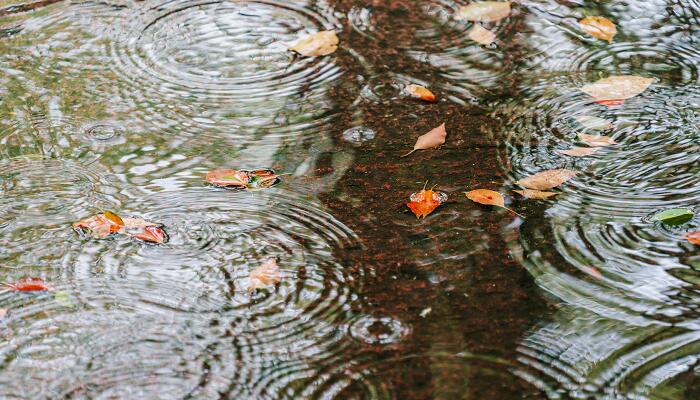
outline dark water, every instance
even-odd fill
[[[0,307],[10,311],[0,322],[0,398],[171,399],[357,398],[362,399],[518,399],[523,398],[700,399],[700,256],[681,235],[700,228],[700,218],[674,228],[651,220],[653,213],[675,206],[698,210],[700,198],[700,4],[695,1],[519,1],[509,18],[485,25],[499,36],[495,44],[484,48],[467,38],[471,24],[454,18],[463,1],[355,0],[281,1],[106,1],[63,1],[23,13],[15,7],[0,11],[0,279],[9,283],[26,276],[41,277],[56,289],[49,293],[0,292]],[[89,240],[74,234],[70,224],[105,210],[162,222],[171,239],[166,245],[152,246],[125,239]],[[216,189],[206,185],[204,175],[215,168],[272,168],[283,174],[281,185],[255,192]],[[638,75],[654,79],[648,90],[615,108],[595,103],[578,88],[609,75]],[[511,196],[517,179],[553,167],[579,171],[552,200],[538,201]],[[614,126],[602,132],[618,141],[588,157],[574,158],[554,152],[575,145],[578,133],[593,133],[575,121],[584,115],[607,119]],[[285,50],[290,42],[317,30],[336,30],[341,41],[338,51],[327,57],[300,58]],[[403,204],[427,181],[450,199],[425,220],[416,220]],[[278,257],[283,281],[274,289],[251,294],[246,289],[249,271],[271,257]],[[587,15],[603,15],[615,22],[619,32],[611,44],[581,33],[577,21]],[[469,202],[461,192],[479,187],[508,193],[506,204],[524,217]],[[445,121],[449,137],[445,146],[400,159],[417,137]],[[436,104],[421,103],[401,95],[407,83],[428,85],[440,98]]]

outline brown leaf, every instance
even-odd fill
[[[551,192],[529,189],[522,190],[515,190],[513,191],[527,198],[532,199],[539,200],[543,200],[560,193],[556,192]]]
[[[516,212],[506,207],[505,206],[505,202],[503,196],[499,193],[495,191],[486,189],[477,189],[465,193],[466,197],[471,200],[478,203],[486,205],[491,205],[499,207],[505,209],[518,215]]]
[[[619,104],[624,100],[638,95],[646,90],[654,79],[637,76],[629,75],[623,76],[611,76],[583,86],[581,90],[593,98],[597,102],[607,105],[615,105]]]
[[[700,231],[696,231],[688,233],[683,237],[685,238],[691,243],[695,245],[700,245]]]
[[[556,153],[566,155],[577,157],[581,157],[588,156],[592,155],[600,149],[599,147],[572,147],[574,148],[563,150],[555,150]]]
[[[617,144],[615,140],[607,136],[595,135],[590,135],[579,133],[579,139],[584,142],[590,146],[599,147],[605,147],[605,146]]]
[[[433,129],[427,133],[423,135],[419,136],[414,146],[413,150],[406,154],[400,157],[405,157],[413,153],[414,151],[419,150],[434,148],[441,145],[445,143],[446,135],[445,122],[439,126]]]
[[[606,18],[598,16],[590,16],[579,21],[582,30],[587,33],[597,38],[608,41],[610,43],[617,32],[616,26],[613,22]]]
[[[113,213],[106,211],[105,213],[99,214],[89,218],[73,223],[73,227],[78,233],[99,239],[104,238],[114,233],[120,232],[124,227],[124,222],[120,217]]]
[[[335,32],[336,31],[322,31],[306,36],[300,39],[287,50],[294,51],[304,56],[322,56],[330,54],[336,51],[339,40]]]
[[[509,16],[511,11],[510,1],[503,2],[495,1],[481,1],[477,2],[474,2],[466,6],[459,7],[458,19],[470,21],[478,21],[493,22],[498,21]]]
[[[229,169],[221,169],[208,172],[206,177],[206,181],[217,186],[226,187],[232,187],[245,188],[249,181],[249,175],[244,171],[240,171]]]
[[[495,34],[489,30],[484,28],[480,24],[476,24],[468,31],[468,37],[473,40],[480,44],[487,46],[493,43],[496,38],[496,34]]]
[[[162,244],[167,242],[169,238],[163,229],[157,226],[151,225],[146,226],[139,232],[131,234],[129,235],[133,238],[144,242]]]
[[[565,169],[555,169],[551,170],[546,170],[520,180],[515,183],[526,188],[538,190],[547,190],[559,186],[573,177],[577,174],[577,172]]]
[[[248,291],[252,291],[274,285],[278,284],[281,280],[279,267],[275,259],[271,258],[251,271],[249,275],[249,280]]]
[[[430,189],[424,189],[419,192],[411,194],[410,198],[410,202],[406,204],[418,219],[423,218],[430,214],[447,199],[447,195],[441,192],[437,192]]]
[[[424,87],[419,85],[413,84],[408,84],[405,89],[408,94],[413,97],[429,102],[436,102],[436,97],[431,91]]]

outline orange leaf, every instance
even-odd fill
[[[122,219],[115,214],[108,211],[80,221],[73,224],[73,228],[79,233],[85,235],[95,238],[104,238],[114,233],[120,232],[124,227],[124,223]]]
[[[244,171],[240,171],[229,169],[223,169],[207,172],[206,181],[217,186],[226,187],[236,187],[243,188],[249,183],[249,175]]]
[[[556,153],[566,155],[577,157],[581,157],[588,156],[592,155],[600,149],[599,147],[572,147],[574,148],[563,150],[555,150]]]
[[[473,40],[480,44],[487,46],[493,43],[496,38],[496,34],[484,28],[480,24],[476,24],[468,31],[468,37]]]
[[[288,50],[294,51],[304,56],[322,56],[330,54],[336,51],[339,40],[335,32],[333,31],[322,31],[306,36],[300,39],[292,46]]]
[[[600,39],[608,41],[610,43],[617,32],[616,26],[613,22],[606,18],[598,16],[590,16],[579,21],[582,30],[590,35]]]
[[[408,84],[405,89],[408,94],[413,97],[429,102],[436,102],[436,97],[431,91],[424,87],[419,85],[413,84]]]
[[[498,192],[486,189],[477,189],[465,193],[466,197],[474,202],[486,205],[491,205],[499,207],[505,209],[518,215],[517,212],[505,207],[505,202],[503,196]]]
[[[162,244],[168,242],[168,236],[162,228],[156,226],[150,225],[144,227],[142,231],[134,234],[129,235],[133,238],[144,242]]]
[[[424,189],[419,192],[413,193],[410,197],[410,202],[406,204],[416,216],[418,219],[423,218],[430,214],[447,199],[447,195],[443,193],[434,191],[430,189]]]
[[[549,192],[530,189],[525,189],[523,190],[515,190],[513,191],[525,197],[530,199],[541,200],[546,199],[552,196],[560,194],[556,192]]]
[[[689,242],[695,245],[700,245],[700,231],[695,231],[689,233],[683,236],[689,241]]]
[[[31,277],[29,278],[23,278],[14,283],[5,283],[6,286],[13,291],[27,292],[34,291],[49,291],[53,289],[45,283],[41,278]]]
[[[590,135],[579,133],[579,139],[584,142],[590,146],[599,147],[605,147],[605,146],[617,144],[615,140],[607,136],[597,135]]]
[[[538,190],[545,190],[557,187],[575,176],[577,172],[565,169],[555,169],[551,170],[546,170],[520,180],[515,183],[526,188]]]
[[[427,133],[423,135],[419,136],[414,146],[413,150],[406,154],[400,157],[405,157],[413,153],[414,151],[419,150],[434,148],[441,145],[445,143],[446,135],[445,122],[439,126],[433,129]]]
[[[249,280],[248,291],[251,291],[269,286],[278,284],[281,280],[279,267],[275,259],[271,258],[264,263],[252,270],[249,275]]]

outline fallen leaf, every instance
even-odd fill
[[[53,289],[45,283],[41,278],[30,277],[28,278],[23,278],[14,283],[4,283],[10,290],[15,291],[23,292],[38,291],[49,291]]]
[[[150,225],[144,227],[141,232],[133,233],[128,236],[138,240],[150,243],[154,243],[161,244],[165,243],[169,240],[168,236],[165,231],[161,228],[157,226]]]
[[[577,172],[565,169],[555,169],[551,170],[546,170],[520,180],[515,183],[528,189],[545,190],[557,187],[575,176]]]
[[[476,189],[465,193],[466,197],[471,200],[480,204],[496,206],[507,210],[517,215],[520,215],[513,210],[505,207],[505,201],[502,195],[496,191],[485,189]]]
[[[104,213],[73,223],[73,227],[79,234],[99,239],[107,237],[114,233],[120,232],[124,227],[124,222],[120,217],[113,213],[106,211]]]
[[[598,16],[590,16],[579,21],[582,30],[590,35],[600,39],[605,40],[611,43],[614,36],[616,35],[617,31],[615,24],[607,18]]]
[[[422,310],[419,315],[420,317],[425,318],[432,310],[431,306]]]
[[[54,295],[54,300],[60,305],[64,307],[68,307],[72,306],[72,298],[70,294],[70,293],[63,291],[57,291]]]
[[[441,145],[445,143],[446,135],[445,122],[439,126],[433,129],[427,133],[423,135],[419,136],[414,146],[413,150],[400,157],[405,157],[411,154],[417,150],[420,150],[434,148]]]
[[[593,135],[589,135],[581,133],[578,136],[581,141],[584,142],[590,146],[599,147],[605,147],[605,146],[617,144],[615,140],[607,136]]]
[[[700,245],[700,231],[696,231],[688,233],[683,237],[685,238],[691,243],[696,245]]]
[[[690,210],[681,208],[673,208],[671,209],[667,209],[659,212],[654,215],[653,219],[669,225],[679,225],[684,223],[692,219],[694,215],[694,212]]]
[[[581,116],[574,117],[576,121],[583,126],[588,129],[595,130],[605,130],[614,128],[614,125],[610,122],[604,119],[594,116],[590,116],[585,115]]]
[[[249,183],[245,186],[249,189],[259,189],[271,187],[280,181],[279,176],[275,174],[274,170],[264,169],[259,169],[261,170],[246,171],[249,177]]]
[[[582,267],[582,270],[595,278],[599,280],[602,279],[602,275],[600,271],[597,268],[593,267]]]
[[[405,89],[408,94],[413,97],[429,102],[436,102],[436,97],[431,91],[424,87],[420,85],[412,84],[408,84]]]
[[[627,75],[623,76],[611,76],[583,86],[580,90],[592,97],[595,101],[605,105],[619,105],[623,101],[638,95],[646,90],[653,81],[653,79],[638,76]]]
[[[424,218],[432,212],[447,199],[447,195],[445,193],[434,191],[431,189],[426,190],[425,188],[419,192],[411,194],[410,198],[410,202],[406,204],[412,212],[416,215],[417,219]]]
[[[513,191],[527,198],[532,199],[539,200],[543,200],[560,193],[556,192],[551,192],[529,189],[522,190],[515,190]]]
[[[306,36],[300,39],[292,46],[288,50],[294,51],[304,56],[322,56],[330,54],[336,51],[339,40],[335,32],[336,31],[322,31]]]
[[[275,259],[271,258],[251,271],[249,275],[249,280],[248,291],[252,291],[274,285],[278,284],[281,280],[279,267]]]
[[[206,181],[214,185],[222,187],[233,187],[244,188],[248,184],[249,178],[248,174],[244,171],[240,171],[229,169],[222,169],[208,172],[206,176]]]
[[[493,43],[496,38],[496,34],[495,34],[489,30],[484,28],[480,24],[476,24],[468,31],[468,37],[473,40],[480,44],[487,46]]]
[[[555,150],[556,153],[566,155],[577,157],[581,157],[588,156],[592,155],[600,149],[599,147],[572,147],[574,148],[563,150]]]
[[[154,226],[160,226],[161,224],[151,222],[138,218],[124,217],[122,218],[125,228],[130,229],[137,229]]]
[[[0,319],[6,317],[9,311],[9,310],[4,308],[0,308]]]
[[[470,21],[478,21],[493,22],[498,21],[509,16],[511,11],[511,2],[509,1],[504,2],[492,1],[481,1],[469,4],[469,5],[460,7],[458,14],[458,19]]]

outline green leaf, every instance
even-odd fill
[[[70,293],[63,291],[57,291],[54,295],[54,300],[60,305],[64,307],[71,307],[73,304],[72,297]]]
[[[661,211],[654,215],[653,219],[670,225],[679,225],[684,223],[692,219],[694,215],[693,211],[686,209],[678,208],[674,208]]]

